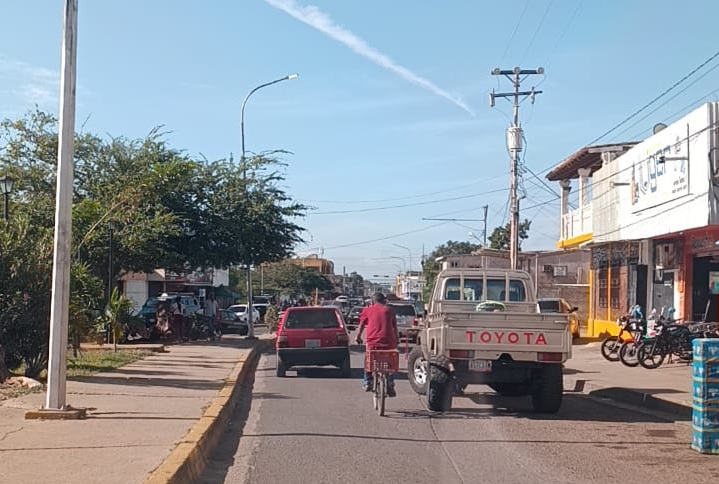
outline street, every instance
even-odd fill
[[[292,370],[284,380],[275,376],[275,356],[269,351],[259,362],[251,397],[242,402],[200,483],[373,483],[377,482],[446,483],[622,483],[637,479],[646,482],[670,482],[689,479],[693,484],[719,482],[719,462],[715,457],[704,456],[689,449],[690,422],[674,422],[581,395],[566,393],[563,407],[558,415],[534,415],[528,398],[498,398],[486,386],[469,386],[467,396],[455,397],[452,411],[445,415],[430,414],[408,384],[405,373],[400,373],[397,385],[398,397],[387,401],[388,415],[382,419],[372,409],[371,396],[360,391],[362,354],[356,347],[352,357],[353,379],[340,379],[337,370],[321,368],[302,369],[298,377]]]

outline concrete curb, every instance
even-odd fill
[[[262,351],[271,345],[272,340],[259,340],[257,345],[253,347],[244,359],[238,362],[226,380],[224,385],[200,418],[186,434],[161,465],[152,472],[145,481],[145,484],[170,484],[195,482],[204,470],[209,459],[215,450],[227,426],[240,399],[242,387],[260,357]]]
[[[679,420],[691,421],[692,417],[692,408],[691,404],[683,404],[678,402],[674,402],[645,392],[639,389],[632,389],[621,387],[607,387],[580,379],[565,379],[565,394],[576,394],[581,393],[596,398],[613,400],[620,403],[642,408],[667,414]]]

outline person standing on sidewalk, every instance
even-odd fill
[[[216,316],[217,310],[217,304],[214,299],[214,295],[209,295],[205,302],[203,312],[206,322],[208,330],[208,340],[215,340],[217,333],[215,323]]]

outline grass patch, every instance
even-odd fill
[[[67,366],[67,377],[83,377],[102,372],[111,371],[143,358],[151,353],[147,351],[137,350],[118,350],[118,352],[102,350],[100,351],[84,351],[80,357],[76,358],[72,358],[68,357]]]

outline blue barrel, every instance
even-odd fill
[[[692,442],[691,447],[696,451],[707,454],[719,454],[719,339],[695,339],[693,343],[692,399],[693,403],[692,430]]]

